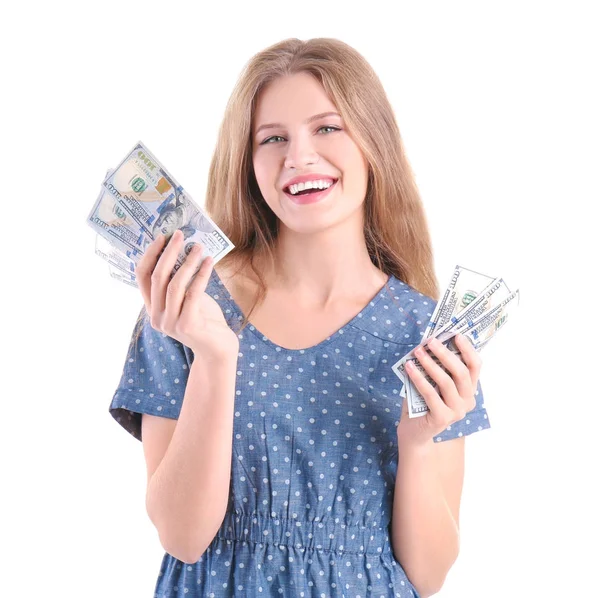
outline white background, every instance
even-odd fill
[[[163,551],[144,506],[146,476],[142,447],[109,416],[108,406],[119,381],[133,325],[142,301],[138,291],[109,278],[107,264],[94,254],[95,233],[85,222],[107,168],[115,165],[140,138],[202,206],[209,162],[227,99],[246,60],[266,46],[286,38],[336,37],[355,47],[373,66],[388,93],[421,191],[434,242],[436,273],[444,288],[455,263],[502,277],[523,296],[517,315],[485,353],[481,379],[492,428],[469,437],[461,522],[462,549],[439,597],[599,596],[596,580],[599,495],[590,486],[598,477],[597,291],[600,107],[598,88],[599,25],[591,2],[330,2],[166,3],[114,1],[95,2],[30,2],[3,9],[1,47],[1,179],[6,218],[1,233],[3,272],[2,498],[3,596],[152,597]]]

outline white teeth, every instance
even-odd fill
[[[296,194],[300,191],[302,191],[308,188],[319,189],[329,188],[333,183],[333,181],[316,180],[314,181],[309,181],[302,183],[295,184],[290,186],[289,191],[292,195]]]

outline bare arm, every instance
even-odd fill
[[[395,489],[392,522],[392,542],[396,559],[400,562],[411,582],[423,598],[430,596],[440,591],[447,574],[459,554],[459,511],[464,473],[464,437],[439,443],[431,443],[414,450],[399,451],[399,458]]]
[[[183,404],[172,439],[164,456],[149,482],[146,498],[146,506],[148,514],[158,531],[163,546],[169,553],[186,563],[194,563],[199,559],[213,539],[223,520],[228,502],[232,451],[233,417],[237,359],[237,353],[217,360],[206,359],[201,355],[196,356],[189,373]]]

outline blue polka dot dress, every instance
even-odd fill
[[[226,515],[219,531],[198,562],[188,565],[165,552],[155,588],[155,598],[229,597],[418,598],[418,594],[391,550],[390,529],[398,453],[396,429],[401,413],[401,383],[390,367],[419,342],[436,305],[434,301],[392,276],[374,298],[340,330],[311,348],[293,351],[275,344],[252,325],[239,332],[240,341],[234,411],[230,494]],[[177,419],[180,414],[187,378],[194,356],[189,348],[145,324],[138,341],[130,344],[122,378],[108,409],[118,423],[141,441],[141,413]],[[490,428],[479,385],[475,409],[434,439],[439,442]],[[236,331],[244,316],[213,269],[206,290],[221,306],[228,323]]]

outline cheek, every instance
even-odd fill
[[[363,159],[361,155],[353,155],[347,159],[344,178],[346,188],[362,195],[366,190],[368,183],[368,167]]]
[[[269,192],[275,183],[276,181],[276,176],[275,169],[269,165],[269,161],[264,159],[255,159],[253,162],[254,173],[259,187],[264,194],[265,191]]]
[[[359,186],[363,186],[368,181],[368,165],[362,153],[356,144],[349,139],[345,139],[343,143],[338,144],[334,154],[339,165],[344,169],[345,179],[348,184]]]
[[[276,213],[278,200],[277,199],[278,195],[277,184],[277,171],[275,167],[270,166],[267,160],[261,159],[254,159],[253,164],[254,173],[257,184],[263,199],[272,210]]]

